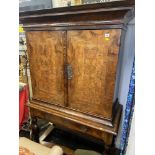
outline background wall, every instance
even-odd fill
[[[127,97],[129,88],[130,78],[131,73],[134,59],[135,53],[135,19],[132,19],[129,24],[127,28],[125,39],[125,43],[123,48],[121,52],[120,53],[120,61],[121,63],[118,64],[121,71],[118,77],[117,76],[119,82],[116,86],[118,90],[118,94],[117,95],[119,99],[120,104],[124,105],[123,106],[123,114],[122,114],[120,126],[118,135],[116,141],[116,147],[119,148],[120,148],[120,142],[122,130],[123,124],[124,114],[126,106]],[[133,136],[135,135],[130,135]],[[135,154],[130,154],[133,155]],[[122,66],[121,64],[122,63]]]

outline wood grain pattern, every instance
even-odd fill
[[[68,41],[68,64],[72,65],[73,73],[73,77],[68,83],[68,94],[69,96],[68,101],[69,107],[84,112],[101,117],[108,118],[106,119],[111,119],[112,115],[112,111],[113,99],[115,83],[116,70],[118,58],[119,46],[119,40],[121,32],[120,30],[81,30],[77,31],[68,31],[67,35]]]
[[[33,32],[27,32],[28,53],[29,55],[30,66],[33,94],[33,98],[51,103],[55,104],[64,105],[64,99],[65,95],[64,90],[64,57],[65,53],[64,48],[64,32],[60,31],[46,31],[42,32],[37,31]]]

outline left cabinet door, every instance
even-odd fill
[[[64,72],[65,54],[66,56],[65,45],[65,32],[61,31],[29,31],[26,33],[28,49],[28,54],[30,66],[31,81],[32,83],[33,98],[38,100],[47,102],[53,104],[60,105],[64,106],[65,99]]]

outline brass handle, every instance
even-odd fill
[[[72,67],[69,63],[67,66],[67,76],[68,80],[71,80],[73,76],[73,72]]]

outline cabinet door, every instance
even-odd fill
[[[32,82],[33,99],[36,99],[50,103],[62,105],[64,105],[64,57],[65,53],[64,48],[64,32],[60,31],[34,31],[30,32],[27,32],[28,53],[30,65],[31,80]]]
[[[119,30],[81,30],[77,31],[68,31],[67,35],[68,43],[68,48],[67,53],[68,64],[70,67],[72,73],[72,77],[68,80],[68,105],[70,108],[78,110],[82,112],[90,114],[109,119],[111,119],[114,92],[116,72],[119,48],[119,43],[121,31]]]

